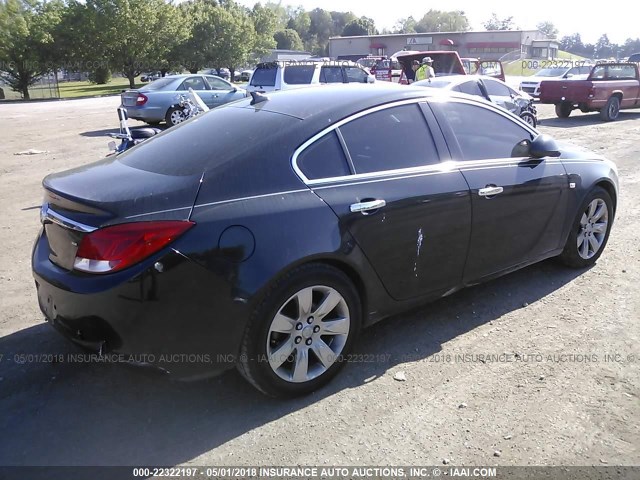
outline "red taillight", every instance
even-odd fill
[[[147,102],[148,98],[148,97],[141,93],[139,93],[137,98],[136,101],[136,106],[141,106],[145,104]]]
[[[74,268],[83,272],[96,273],[108,273],[121,270],[137,263],[158,251],[176,239],[195,224],[191,221],[149,221],[115,225],[94,231],[83,237],[76,253]]]

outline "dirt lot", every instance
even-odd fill
[[[357,345],[357,353],[387,355],[388,361],[351,363],[328,387],[308,397],[290,401],[269,400],[256,392],[234,371],[206,382],[175,383],[156,373],[119,365],[62,362],[52,364],[37,355],[27,359],[20,354],[72,354],[78,351],[42,321],[30,271],[30,250],[39,228],[40,183],[45,174],[92,162],[107,152],[105,133],[116,126],[117,97],[59,102],[0,105],[0,246],[0,465],[135,465],[139,464],[262,465],[440,465],[446,458],[454,465],[640,465],[640,241],[640,112],[623,112],[617,122],[602,124],[597,114],[574,113],[569,120],[557,120],[548,106],[541,106],[541,131],[593,149],[618,162],[621,180],[619,209],[608,247],[598,264],[588,271],[570,271],[548,261],[484,285],[468,289],[412,313],[387,320],[366,331]],[[48,152],[36,155],[14,155],[31,148]],[[406,382],[393,379],[398,372],[405,373]],[[481,361],[479,355],[501,356]]]

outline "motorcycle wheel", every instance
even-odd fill
[[[529,125],[534,128],[537,126],[537,120],[536,118],[532,113],[528,112],[523,112],[520,114],[520,118],[524,120]]]

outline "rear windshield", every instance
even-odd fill
[[[154,81],[145,86],[145,90],[151,90],[151,91],[155,90],[159,90],[163,88],[171,83],[175,81],[175,78],[161,78],[159,79]]]
[[[556,68],[552,69],[545,69],[541,70],[535,74],[535,76],[542,77],[556,77],[564,75],[564,74],[567,70],[568,69],[560,68]]]
[[[284,76],[284,82],[288,84],[310,84],[312,80],[315,69],[315,65],[290,65],[285,67]]]
[[[256,114],[254,110],[232,106],[222,106],[165,131],[119,156],[118,160],[127,166],[165,175],[178,176],[198,174],[206,170],[219,169],[252,151],[259,152],[264,155],[274,148],[274,132],[285,132],[298,122],[290,117],[264,111]]]
[[[274,67],[260,68],[256,69],[252,77],[250,84],[252,86],[275,86],[276,75],[277,71],[277,66],[272,66]]]

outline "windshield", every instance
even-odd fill
[[[251,79],[250,86],[275,86],[277,67],[275,66],[268,68],[259,68],[255,70]]]
[[[536,73],[534,76],[543,77],[558,77],[564,75],[564,74],[567,70],[568,69],[560,68],[553,68],[551,69],[543,69]]]
[[[159,90],[163,88],[171,83],[175,81],[175,78],[170,78],[164,77],[166,78],[161,78],[152,82],[146,86],[145,85],[145,90],[149,91],[158,90]]]
[[[360,58],[362,59],[358,59],[356,63],[360,64],[362,66],[369,69],[375,65],[377,65],[376,64],[378,60],[374,58]]]

